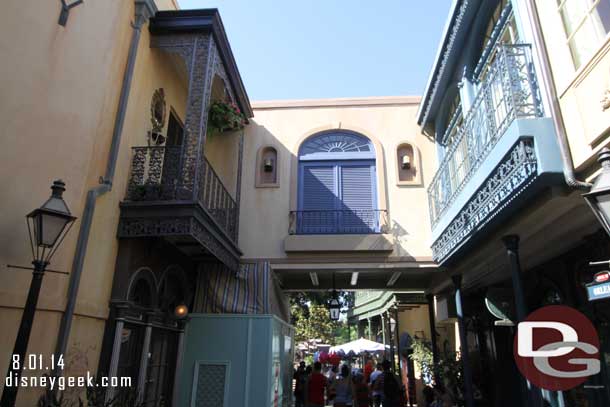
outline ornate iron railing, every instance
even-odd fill
[[[132,147],[132,160],[126,200],[131,201],[147,201],[170,200],[181,199],[182,195],[187,194],[187,191],[182,190],[180,180],[180,166],[181,146],[175,146],[169,147],[161,146],[154,146],[150,147]]]
[[[542,107],[531,57],[531,47],[526,43],[516,45],[503,45],[498,48],[495,58],[479,85],[479,90],[470,109],[464,117],[462,124],[447,151],[428,189],[431,221],[434,226],[466,183],[472,176],[514,120],[520,118],[533,118],[542,116]],[[452,124],[458,122],[452,119]]]
[[[158,201],[181,200],[194,200],[192,189],[183,184],[181,174],[181,162],[182,146],[154,146],[152,147],[132,147],[133,153],[130,176],[126,197],[126,201]],[[199,168],[199,186],[197,199],[220,226],[235,241],[237,234],[236,227],[237,223],[238,209],[236,202],[232,197],[207,159],[203,158]]]
[[[290,220],[289,233],[298,235],[303,234],[374,234],[387,232],[387,210],[303,210],[303,211],[290,211]]]
[[[237,234],[236,228],[238,215],[238,207],[236,202],[226,188],[208,160],[204,158],[202,163],[199,181],[199,193],[198,199],[211,215],[235,241]]]

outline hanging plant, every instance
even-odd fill
[[[217,101],[213,101],[210,107],[208,117],[208,128],[219,132],[234,131],[243,129],[246,124],[246,118],[236,104],[231,102]]]

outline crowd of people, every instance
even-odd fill
[[[404,388],[399,379],[391,369],[391,364],[388,360],[378,363],[375,369],[370,359],[362,369],[353,369],[347,364],[327,367],[326,371],[322,373],[322,365],[319,361],[307,367],[305,362],[300,362],[299,367],[294,371],[295,388],[294,386],[295,407],[323,407],[331,404],[335,407],[396,407],[404,405]]]

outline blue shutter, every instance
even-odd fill
[[[329,165],[302,165],[301,194],[301,211],[297,220],[298,233],[311,234],[336,233],[337,215],[336,211],[337,197],[337,188],[336,165],[329,164]]]
[[[374,166],[370,163],[365,163],[361,164],[348,164],[340,166],[340,182],[341,222],[341,233],[368,233],[376,231],[377,227],[377,215],[375,201],[375,193]]]

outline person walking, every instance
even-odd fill
[[[313,370],[306,383],[306,391],[305,391],[307,407],[324,407],[325,403],[324,396],[325,391],[329,385],[326,378],[321,372],[322,366],[320,362],[315,362],[313,366]]]
[[[370,379],[369,383],[371,391],[372,401],[374,407],[381,407],[382,389],[382,385],[381,380],[377,381],[383,373],[382,363],[377,363],[375,371],[370,375]]]
[[[400,398],[401,387],[396,375],[391,370],[391,362],[385,359],[382,364],[383,372],[377,379],[377,382],[381,381],[380,386],[382,390],[382,407],[398,407],[400,404],[401,396]]]
[[[299,366],[294,373],[293,378],[295,381],[294,395],[295,397],[295,407],[304,407],[305,394],[304,393],[307,376],[306,371],[306,365],[304,361],[299,362]]]
[[[369,387],[367,383],[366,383],[362,374],[357,374],[354,379],[354,383],[356,396],[356,403],[354,403],[355,407],[370,407]]]
[[[353,401],[356,395],[355,389],[350,372],[350,367],[344,363],[341,368],[340,376],[335,379],[334,387],[335,391],[335,395],[334,404],[335,407],[349,407],[353,406]]]

